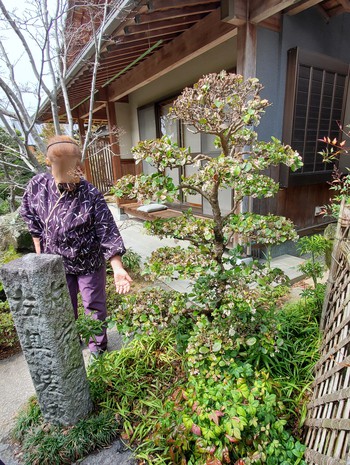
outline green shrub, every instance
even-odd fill
[[[130,248],[126,250],[126,252],[122,257],[122,261],[123,265],[128,272],[130,272],[135,275],[139,275],[141,271],[141,267],[142,259],[140,255],[136,252]]]
[[[162,414],[150,437],[137,451],[140,457],[148,456],[147,463],[157,464],[170,463],[193,465],[236,463],[240,460],[245,464],[278,464],[282,465],[305,464],[302,458],[305,448],[284,429],[286,421],[278,417],[283,411],[273,390],[272,384],[265,372],[254,372],[249,364],[236,365],[232,360],[230,371],[219,377],[204,377],[197,375],[189,378],[186,388],[176,390],[171,397],[166,400]],[[158,460],[154,453],[161,448],[165,452],[163,458]]]
[[[271,378],[275,381],[280,392],[280,397],[286,407],[289,414],[288,423],[295,434],[301,436],[301,428],[306,418],[306,405],[309,400],[311,385],[314,379],[313,370],[319,358],[319,353],[321,338],[319,327],[320,310],[319,305],[319,298],[315,298],[314,293],[307,299],[303,298],[296,302],[285,305],[277,314],[279,328],[279,336],[282,342],[278,347],[266,365]]]
[[[76,321],[76,325],[77,331],[83,341],[88,345],[90,338],[93,338],[101,334],[103,330],[103,322],[97,319],[93,318],[93,314],[86,314],[81,312],[78,317]]]
[[[0,350],[5,350],[14,346],[18,344],[19,342],[12,316],[10,312],[9,306],[7,301],[0,302]],[[0,253],[0,267],[4,264],[9,262],[15,259],[20,258],[21,254],[17,253],[13,247],[9,247],[7,251]],[[0,280],[0,293],[6,298],[4,294],[2,282]]]
[[[118,434],[119,424],[111,412],[104,410],[92,415],[88,418],[80,420],[77,424],[71,427],[61,427],[48,424],[43,420],[37,400],[32,398],[25,409],[19,414],[13,433],[13,437],[21,444],[23,454],[22,459],[24,465],[66,465],[71,464],[95,450],[100,449],[110,444]]]
[[[0,215],[4,215],[8,213],[10,213],[10,207],[9,203],[7,199],[1,199],[0,197]]]
[[[10,314],[9,306],[7,301],[3,302],[0,302],[0,350],[4,350],[4,349],[12,347],[18,344],[18,338],[11,313]]]
[[[170,117],[182,121],[196,131],[214,135],[214,146],[221,154],[215,158],[202,154],[194,157],[189,149],[180,147],[167,136],[154,140],[142,141],[132,150],[137,161],[145,161],[155,168],[150,175],[124,176],[115,187],[115,195],[157,202],[176,202],[182,195],[201,194],[211,208],[211,218],[197,217],[189,210],[174,218],[156,219],[146,224],[149,233],[162,237],[189,241],[189,247],[183,250],[179,247],[158,249],[147,262],[146,270],[152,278],[191,279],[193,284],[187,293],[177,294],[155,289],[122,299],[115,316],[119,331],[135,339],[116,356],[109,354],[92,365],[90,373],[94,395],[123,418],[123,437],[140,445],[137,451],[140,458],[150,464],[219,465],[223,463],[283,465],[302,464],[303,446],[286,430],[288,413],[281,403],[283,395],[280,385],[267,375],[266,369],[278,348],[283,344],[275,304],[286,290],[287,280],[280,271],[257,263],[246,265],[241,261],[242,247],[235,248],[227,255],[226,248],[233,238],[242,245],[251,243],[269,246],[297,238],[293,224],[285,218],[272,215],[263,216],[249,212],[241,213],[238,206],[245,197],[268,198],[278,192],[278,184],[266,175],[270,166],[285,164],[294,171],[301,166],[300,156],[289,146],[285,146],[273,137],[267,142],[259,141],[255,129],[269,102],[259,96],[262,88],[257,79],[243,80],[242,76],[224,72],[205,76],[191,88],[186,88],[173,104]],[[195,174],[184,176],[176,186],[168,171],[192,164],[196,166]],[[219,192],[228,188],[232,191],[232,210],[224,212],[220,209]]]

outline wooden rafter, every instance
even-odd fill
[[[150,23],[139,24],[132,26],[128,26],[124,27],[124,31],[125,35],[138,34],[138,33],[154,31],[162,31],[168,28],[176,26],[191,24],[195,23],[203,18],[203,14],[198,14],[196,15],[178,16],[167,20],[157,21]]]
[[[298,5],[294,5],[286,9],[286,13],[289,15],[295,15],[307,9],[317,5],[321,3],[323,1],[321,0],[302,0]]]
[[[261,0],[253,0],[250,5],[250,12],[249,19],[251,23],[257,24],[282,11],[294,5],[299,3],[299,0],[266,0],[262,2]]]
[[[128,42],[129,44],[133,42],[143,41],[147,41],[155,37],[160,38],[165,34],[173,34],[174,36],[184,31],[188,28],[188,25],[179,25],[170,27],[165,30],[158,30],[150,31],[146,32],[136,33],[127,37],[125,36],[119,36],[115,38],[115,40],[119,39],[119,43]]]
[[[226,41],[237,34],[237,28],[229,24],[222,22],[220,16],[220,11],[215,10],[201,21],[184,32],[170,43],[166,45],[140,64],[135,69],[130,71],[116,80],[109,88],[109,95],[111,100],[116,101],[133,91],[137,89],[196,57],[208,50]]]
[[[345,11],[346,12],[350,12],[350,0],[339,0],[340,4],[341,4]]]
[[[248,3],[244,0],[221,0],[221,19],[226,22],[227,22],[236,26],[242,26],[247,22],[248,18]]]
[[[155,11],[147,13],[141,14],[136,15],[134,20],[136,24],[149,23],[157,21],[168,20],[173,18],[191,15],[196,14],[208,13],[212,11],[218,7],[218,2],[212,2],[211,3],[180,8],[176,8],[164,11]]]
[[[147,3],[150,12],[151,11],[158,10],[162,10],[174,8],[179,8],[196,5],[202,5],[206,3],[210,3],[214,0],[149,0]]]

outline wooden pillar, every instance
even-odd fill
[[[256,26],[248,22],[238,28],[237,43],[237,73],[242,75],[245,79],[253,77],[256,77],[256,53],[257,43],[256,30]]]
[[[77,122],[78,120],[79,136],[81,145],[83,145],[84,141],[85,133],[84,120],[78,117],[78,118]]]
[[[245,80],[246,79],[256,77],[256,59],[257,39],[256,26],[251,23],[247,20],[244,24],[238,27],[237,42],[237,74],[241,74]],[[253,212],[253,199],[250,197],[244,197],[239,207],[241,212]],[[249,243],[246,251],[247,255],[251,255],[251,247]],[[249,18],[249,11],[247,11],[247,18]],[[247,2],[247,8],[249,8],[249,2]]]
[[[120,154],[120,149],[116,134],[114,132],[117,127],[117,121],[115,107],[115,102],[106,101],[106,108],[108,124],[109,132],[109,140],[111,148],[112,154],[112,163],[114,182],[121,178],[122,174]]]
[[[85,176],[87,180],[87,181],[92,182],[92,176],[89,158],[87,156],[83,161],[83,168]],[[84,120],[79,117],[78,117],[77,121],[78,123],[79,132],[79,136],[81,147],[84,144],[85,132]]]

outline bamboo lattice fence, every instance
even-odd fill
[[[88,156],[85,160],[85,173],[87,180],[95,186],[104,194],[108,192],[117,179],[115,164],[115,156],[111,150],[109,145],[104,138],[95,140],[88,150]],[[123,176],[127,174],[135,174],[135,161],[132,159],[120,159],[121,167],[121,175]]]
[[[103,138],[94,142],[91,146],[88,151],[88,157],[87,161],[89,166],[88,180],[95,186],[103,193],[108,192],[114,181],[112,159],[113,154],[108,146],[105,142]]]
[[[350,442],[350,281],[350,205],[342,205],[333,250],[331,266],[321,321],[321,327],[323,334],[320,357],[315,370],[315,380],[313,384],[313,397],[308,406],[308,416],[306,422],[306,433],[305,442],[307,449],[305,456],[307,463],[311,465],[350,465],[350,454],[349,450]]]

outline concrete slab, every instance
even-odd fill
[[[100,451],[92,454],[85,459],[81,461],[77,462],[81,465],[132,465],[136,464],[135,460],[132,457],[132,453],[125,448],[124,444],[119,440],[117,440],[112,443],[110,447],[103,449]]]
[[[302,279],[306,276],[300,271],[298,267],[306,261],[303,258],[286,254],[275,258],[271,259],[271,268],[278,268],[282,270],[290,279],[292,284]]]
[[[119,229],[124,241],[126,248],[132,248],[132,250],[140,254],[143,260],[145,260],[150,256],[152,252],[160,247],[181,245],[183,247],[188,247],[189,243],[188,241],[179,241],[169,238],[162,239],[148,234],[143,226],[144,222],[140,220],[130,219],[120,221],[116,220]]]
[[[28,367],[23,354],[21,353],[0,361],[0,385],[1,399],[0,422],[0,440],[7,436],[10,430],[13,428],[15,416],[17,412],[27,401],[29,397],[35,394],[35,390],[29,373]]]

